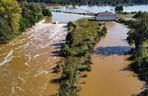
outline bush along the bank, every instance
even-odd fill
[[[129,25],[131,29],[129,33],[128,34],[128,38],[127,38],[130,44],[134,44],[135,45],[135,49],[131,51],[132,55],[132,57],[131,55],[133,62],[134,60],[133,64],[130,65],[130,69],[136,73],[138,74],[139,79],[140,79],[146,82],[146,86],[144,91],[139,95],[137,96],[148,96],[148,86],[147,88],[148,84],[148,13],[144,13],[143,15],[137,15],[137,20],[133,23],[132,23]]]
[[[102,36],[105,36],[107,29],[100,24],[99,25],[97,21],[93,21],[86,19],[81,19],[74,22],[76,23],[70,22],[67,24],[68,32],[66,39],[66,41],[61,48],[60,54],[65,58],[62,71],[62,75],[60,80],[59,96],[77,96],[77,92],[79,91],[79,82],[78,82],[81,76],[81,72],[87,71],[91,71],[92,69],[92,65],[91,67],[92,62],[91,59],[91,55],[93,52],[94,48],[96,45],[100,40]]]
[[[45,9],[45,7],[43,7],[40,5],[35,3],[31,3],[23,2],[19,3],[15,0],[1,0],[0,3],[0,29],[1,27],[0,32],[0,42],[6,42],[11,39],[15,37],[20,34],[26,30],[26,28],[32,27],[37,22],[44,16],[52,16],[50,10]]]
[[[28,28],[34,25],[35,25],[35,23],[41,20],[43,16],[47,16],[51,17],[52,15],[50,11],[51,10],[46,9],[46,8],[41,6],[41,5],[35,3],[31,3],[23,2],[21,4],[22,12],[21,16],[22,14],[22,16],[20,20],[20,26],[19,30],[20,32],[24,32],[26,28]]]
[[[45,16],[52,16],[52,14],[50,10],[45,8],[42,10],[42,14]]]

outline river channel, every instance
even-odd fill
[[[82,89],[80,92],[80,96],[134,96],[142,91],[143,85],[144,83],[138,80],[138,79],[134,73],[129,71],[125,70],[126,68],[131,62],[127,60],[128,56],[123,55],[128,52],[132,47],[128,45],[127,40],[126,42],[127,32],[130,30],[125,25],[114,22],[108,22],[107,21],[106,26],[108,30],[106,37],[102,38],[97,47],[95,48],[94,53],[92,57],[93,65],[94,63],[92,72],[89,72],[87,78],[82,80],[81,82],[85,82],[87,84],[82,85]]]
[[[0,96],[50,96],[57,93],[57,87],[49,82],[57,75],[51,72],[51,68],[55,65],[59,58],[56,56],[60,45],[64,40],[67,33],[65,25],[69,21],[74,21],[80,18],[89,17],[91,16],[85,16],[74,14],[70,14],[53,12],[53,16],[52,20],[53,22],[58,21],[62,22],[61,24],[57,24],[47,23],[43,20],[18,37],[7,44],[0,44]],[[139,81],[132,72],[122,70],[130,63],[132,63],[125,59],[128,57],[123,54],[131,49],[131,48],[126,41],[127,33],[129,29],[125,26],[121,24],[113,22],[107,22],[106,25],[108,29],[107,37],[103,38],[96,48],[92,58],[93,63],[94,63],[92,72],[88,73],[88,78],[81,80],[87,83],[82,85],[82,89],[79,94],[82,96],[130,96],[133,94],[139,93],[142,89],[143,85],[143,82]],[[86,8],[92,11],[96,12],[96,8],[95,5],[93,10],[90,8]],[[106,10],[110,7],[106,7],[102,10]],[[80,9],[85,8],[84,6]],[[140,9],[136,7],[138,10]],[[143,5],[146,6],[148,5]],[[85,10],[87,9],[82,9]]]

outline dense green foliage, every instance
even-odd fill
[[[42,10],[42,14],[45,16],[52,16],[52,14],[50,10],[45,8],[45,9]]]
[[[1,42],[4,41],[8,40],[13,37],[14,37],[14,35],[18,34],[19,22],[21,15],[21,7],[20,9],[19,5],[16,0],[1,0],[0,3],[0,24],[1,28],[0,33],[0,40]],[[5,28],[9,27],[8,28],[8,29]]]
[[[147,84],[148,86],[148,13],[144,13],[141,15],[137,15],[137,20],[130,24],[131,31],[127,34],[129,35],[128,38],[127,38],[130,44],[134,44],[136,49],[132,50],[132,55],[131,59],[134,60],[134,61],[132,65],[130,65],[131,70],[137,73],[139,78],[142,80],[144,80]],[[148,88],[146,87],[145,91],[142,92],[140,96],[148,96]]]
[[[21,16],[22,14],[22,16],[20,20],[20,29],[19,27],[20,32],[26,31],[25,30],[25,29],[34,25],[35,25],[35,23],[39,21],[42,17],[42,13],[41,15],[42,10],[40,5],[36,4],[33,3],[29,4],[25,2],[23,2],[22,4],[21,2],[22,12]]]
[[[119,13],[123,12],[123,6],[116,6],[115,8],[115,12]]]
[[[104,26],[102,29],[100,34],[103,36],[105,36],[107,32],[107,28]]]
[[[134,15],[133,18],[138,18],[142,17],[142,16],[144,13],[140,11]]]
[[[25,31],[25,29],[30,27],[34,25],[35,25],[35,23],[39,21],[44,16],[49,16],[49,17],[53,15],[51,14],[50,10],[46,9],[46,8],[41,6],[41,5],[34,3],[21,2],[20,4],[15,0],[1,0],[0,3],[0,29],[1,27],[0,32],[0,42],[5,42],[20,34]]]
[[[76,26],[73,24],[74,23],[70,21],[70,23],[69,21],[67,25],[68,31],[73,31],[71,30],[75,29]]]
[[[69,33],[68,34],[66,38],[66,42],[61,49],[61,56],[65,57],[65,61],[63,65],[62,81],[60,83],[59,96],[77,96],[77,92],[79,88],[79,82],[78,82],[80,77],[84,77],[88,76],[86,74],[82,76],[81,76],[80,72],[85,71],[90,71],[92,70],[91,65],[92,64],[91,59],[91,55],[93,52],[94,48],[101,38],[101,37],[105,35],[107,30],[104,26],[103,28],[101,23],[99,25],[97,21],[93,21],[86,19],[81,19],[77,21],[76,20],[75,25],[73,22],[69,22],[67,25]],[[103,32],[105,33],[102,33]]]
[[[8,24],[8,22],[6,22],[6,20],[2,18],[0,18],[0,41],[3,42],[6,40],[8,40],[10,37],[11,39],[12,33]]]
[[[145,4],[148,3],[148,0],[26,0],[29,1],[42,2],[46,2],[54,4],[71,4],[84,5],[84,4],[87,5],[85,4],[94,5],[109,4],[113,5],[126,3],[127,4],[136,3],[141,4],[141,3]],[[20,1],[22,0],[18,0]]]

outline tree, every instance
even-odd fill
[[[15,0],[1,0],[0,3],[0,42],[4,42],[12,38],[13,36],[14,38],[14,35],[18,34],[19,24],[20,19],[21,15],[21,8],[19,6],[18,2]]]
[[[69,32],[66,37],[66,42],[70,47],[72,43],[73,43],[74,39],[74,32]]]
[[[136,3],[140,4],[144,4],[148,3],[148,0],[28,0],[26,1],[33,2],[31,1],[40,2],[46,2],[54,4],[65,4],[80,5],[87,5],[87,4],[91,5],[95,5],[108,4],[115,5],[123,3],[129,4],[133,3],[138,4]],[[22,0],[17,0],[20,1]]]
[[[67,44],[64,44],[62,48],[61,47],[60,55],[66,57],[71,56],[72,55],[72,51],[71,50]]]
[[[140,11],[134,15],[133,18],[138,18],[142,16],[143,14],[144,13]]]
[[[107,28],[104,26],[101,31],[101,35],[104,36],[105,36],[107,32]]]
[[[48,9],[43,9],[42,12],[43,15],[46,16],[52,16],[52,14],[50,10]]]
[[[2,18],[0,18],[0,42],[5,42],[7,39],[8,41],[11,36],[12,32],[10,31],[10,27],[9,27],[7,22],[5,22],[7,21]]]
[[[132,31],[128,32],[128,36],[129,35],[127,39],[128,39],[129,43],[134,43],[136,47],[136,49],[139,49],[143,44],[145,42],[148,40],[148,13],[144,13],[138,20],[133,23],[132,22],[130,26],[131,30]]]
[[[120,12],[118,13],[123,12],[123,6],[116,6],[115,8],[115,12]]]
[[[0,18],[4,17],[4,18],[8,24],[10,28],[11,32],[13,32],[13,34],[16,34],[18,32],[19,26],[19,22],[21,15],[21,9],[17,1],[15,0],[1,0],[0,3],[0,10],[1,8],[0,13]]]
[[[68,31],[73,31],[74,28],[75,30],[76,26],[72,21],[71,23],[71,21],[67,23],[67,27]]]
[[[22,15],[19,23],[20,25],[19,31],[22,32],[24,32],[26,28],[33,26],[33,25],[41,19],[43,15],[41,14],[42,10],[41,6],[38,4],[30,3],[28,4],[27,2],[23,2],[21,3],[22,11]]]

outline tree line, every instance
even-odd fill
[[[123,4],[144,4],[148,3],[148,0],[28,0],[26,1],[33,2],[44,2],[54,4],[71,4],[76,5],[74,4],[79,5],[87,5],[85,4],[93,5],[97,5],[108,4],[112,5]],[[18,0],[21,1],[23,0]]]
[[[35,23],[39,21],[44,16],[52,16],[51,12],[49,11],[51,10],[46,9],[46,7],[35,3],[31,3],[23,2],[19,3],[15,0],[1,0],[0,3],[0,42],[6,42],[20,34],[26,30],[26,28],[28,28],[34,25],[35,25]]]
[[[145,90],[139,95],[137,96],[148,96],[148,13],[144,12],[145,13],[141,12],[138,12],[134,17],[136,20],[131,23],[129,23],[129,26],[131,30],[128,32],[128,36],[127,41],[128,39],[129,44],[133,44],[135,45],[135,49],[132,49],[131,52],[131,57],[129,59],[135,62],[129,66],[130,71],[131,70],[138,74],[139,79],[146,82]]]

